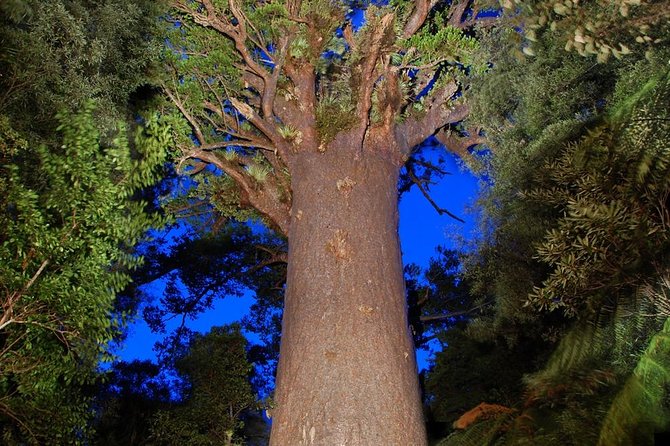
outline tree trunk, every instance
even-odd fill
[[[335,149],[331,148],[324,153],[302,153],[297,155],[292,170],[293,207],[289,236],[289,261],[281,349],[276,387],[276,400],[270,444],[276,446],[309,445],[337,446],[341,445],[390,446],[426,445],[426,440],[418,384],[414,348],[408,329],[403,272],[398,236],[397,183],[400,163],[388,152],[367,150],[360,157],[355,150]]]

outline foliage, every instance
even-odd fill
[[[542,362],[541,350],[561,340],[547,364],[526,378],[526,398],[504,403],[522,409],[519,416],[489,419],[448,437],[445,444],[618,444],[606,435],[619,429],[618,438],[629,439],[636,435],[635,444],[649,444],[653,429],[664,430],[665,393],[662,383],[665,366],[661,363],[655,378],[641,385],[633,370],[639,366],[650,372],[650,362],[642,359],[644,351],[663,327],[662,306],[640,295],[640,288],[656,280],[667,264],[666,232],[667,160],[667,51],[659,47],[648,53],[645,61],[634,54],[621,62],[614,60],[600,65],[563,50],[564,34],[538,28],[530,32],[534,18],[521,9],[517,19],[528,25],[525,34],[533,39],[533,57],[526,57],[521,51],[525,45],[518,30],[497,28],[484,35],[481,42],[491,53],[492,71],[472,81],[471,120],[485,128],[493,154],[487,159],[491,185],[483,201],[485,217],[482,238],[466,261],[466,276],[471,280],[474,295],[494,297],[494,311],[471,321],[466,332],[477,340],[493,342],[504,336],[512,350],[524,348],[526,359],[507,362],[510,374],[525,367],[528,374]],[[453,340],[447,351],[473,340]],[[604,212],[617,207],[624,212]],[[550,308],[564,311],[537,311]]]
[[[524,373],[535,370],[538,366],[538,352],[524,351],[524,343],[520,342],[521,347],[511,348],[503,342],[479,342],[468,336],[463,326],[458,326],[449,329],[438,337],[444,349],[437,353],[426,376],[426,390],[430,398],[428,399],[434,419],[450,425],[466,411],[481,402],[494,402],[507,406],[514,406],[522,395],[523,387],[521,380]]]
[[[148,82],[148,75],[157,57],[156,41],[150,37],[156,28],[160,2],[144,0],[123,1],[119,0],[89,1],[58,0],[47,2],[36,0],[15,0],[2,3],[0,11],[0,73],[0,112],[10,117],[12,128],[27,134],[38,134],[44,138],[54,134],[53,112],[58,110],[79,111],[89,99],[95,99],[98,106],[95,112],[97,125],[104,137],[115,128],[117,120],[127,118],[127,102],[129,97]]]
[[[434,338],[436,333],[441,332],[461,323],[476,304],[471,303],[468,293],[468,287],[459,274],[459,260],[458,251],[437,247],[436,251],[437,255],[430,259],[428,269],[422,272],[418,266],[413,264],[405,266],[405,281],[407,293],[408,311],[408,317],[414,336],[414,343],[417,348],[424,347],[425,343]]]
[[[147,444],[151,433],[152,420],[158,410],[166,408],[171,398],[171,391],[169,383],[162,379],[160,375],[161,370],[159,366],[148,361],[135,360],[131,362],[115,362],[110,369],[106,372],[104,381],[99,382],[100,392],[97,396],[94,404],[97,413],[94,423],[95,432],[92,438],[92,444],[103,446],[126,446]]]
[[[654,432],[666,432],[670,426],[670,408],[667,403],[670,374],[669,351],[670,345],[668,335],[670,331],[670,319],[666,319],[661,330],[652,336],[646,349],[639,357],[637,365],[612,403],[603,421],[597,445],[652,444]],[[667,275],[659,286],[649,287],[644,291],[663,316],[667,315],[668,289]]]
[[[668,225],[670,221],[667,199],[670,188],[668,173],[670,158],[666,142],[670,134],[670,126],[667,119],[667,107],[670,102],[670,78],[664,75],[645,84],[639,96],[628,99],[621,108],[614,108],[605,122],[592,128],[580,141],[569,145],[559,158],[538,170],[537,175],[544,178],[542,185],[523,194],[529,199],[554,206],[564,215],[537,248],[537,257],[551,266],[551,273],[541,286],[535,288],[529,299],[530,303],[550,310],[559,308],[572,316],[587,307],[596,309],[606,303],[599,292],[607,289],[608,294],[639,284],[641,279],[668,261]]]
[[[563,339],[546,366],[540,371],[526,378],[527,392],[524,411],[506,435],[504,444],[524,444],[530,441],[529,433],[543,434],[543,444],[653,444],[653,433],[668,429],[666,400],[667,388],[664,384],[668,366],[660,349],[665,349],[664,322],[667,318],[663,313],[658,297],[643,289],[626,303],[622,303],[615,313],[603,312],[597,320],[577,323]]]
[[[89,104],[80,114],[59,114],[59,142],[57,146],[32,146],[2,118],[1,125],[0,153],[3,163],[0,183],[3,212],[0,216],[0,274],[3,285],[2,312],[0,323],[2,346],[0,365],[1,413],[6,442],[42,443],[46,438],[66,444],[83,440],[89,409],[79,386],[91,383],[94,378],[98,361],[106,356],[106,345],[117,329],[112,323],[111,316],[115,294],[128,283],[127,269],[136,266],[141,259],[131,254],[130,248],[140,240],[146,230],[161,220],[144,212],[144,203],[130,200],[136,191],[153,183],[162,159],[167,132],[154,121],[148,122],[145,132],[136,133],[135,143],[137,152],[132,158],[124,130],[120,131],[113,145],[101,145],[99,134],[93,124],[93,107]]]
[[[593,64],[585,59],[563,51],[554,35],[548,32],[537,35],[538,57],[518,59],[519,34],[515,31],[501,28],[484,37],[481,42],[490,51],[494,65],[490,73],[473,81],[470,98],[473,111],[471,118],[473,124],[485,127],[492,155],[486,160],[491,186],[481,200],[486,218],[481,229],[482,237],[477,249],[468,261],[468,270],[477,294],[496,295],[498,309],[494,318],[477,321],[470,329],[486,337],[492,322],[513,343],[517,334],[537,330],[537,336],[550,340],[555,339],[562,324],[560,315],[540,315],[529,307],[523,307],[526,296],[547,277],[551,269],[536,256],[536,245],[542,241],[547,231],[557,229],[565,208],[543,199],[531,199],[523,194],[533,190],[544,190],[549,195],[557,183],[550,181],[551,175],[560,175],[560,171],[542,170],[542,166],[568,162],[571,155],[565,153],[566,142],[579,140],[588,129],[596,126],[594,120],[609,102],[624,103],[640,91],[640,80],[655,76],[667,61],[667,51],[659,49],[648,61],[629,58],[625,63],[613,61],[607,64]],[[565,190],[565,182],[557,189]],[[497,87],[502,84],[506,85],[505,90]],[[562,179],[571,182],[574,177]]]
[[[490,222],[487,243],[471,257],[468,272],[475,275],[475,293],[490,293],[497,298],[493,317],[479,319],[469,326],[469,332],[481,339],[504,333],[506,327],[518,332],[560,342],[545,366],[526,377],[526,396],[516,405],[524,410],[513,420],[490,420],[449,438],[449,444],[470,444],[492,437],[495,444],[619,444],[652,444],[653,432],[667,429],[667,399],[665,381],[667,367],[660,353],[652,363],[648,357],[665,348],[663,321],[667,320],[666,300],[640,290],[657,282],[667,267],[667,125],[668,93],[667,52],[659,49],[646,60],[594,67],[605,80],[602,98],[607,100],[604,113],[597,107],[587,114],[552,122],[533,133],[529,116],[515,113],[534,97],[519,96],[518,105],[498,114],[500,124],[509,119],[510,127],[493,127],[494,181],[487,207]],[[533,65],[544,63],[549,51],[523,63]],[[516,278],[524,281],[522,286],[511,288]],[[527,161],[522,168],[514,168],[513,162]],[[515,83],[525,77],[517,73]]]
[[[246,360],[246,341],[242,334],[238,325],[223,327],[215,327],[205,335],[196,335],[190,343],[188,352],[177,360],[177,370],[191,386],[188,394],[181,403],[173,404],[172,407],[157,414],[152,429],[152,437],[155,444],[211,445],[216,444],[230,445],[239,444],[238,434],[242,425],[240,419],[242,414],[253,407],[256,400],[249,381],[252,367]]]
[[[488,144],[495,152],[504,151],[494,158],[495,167],[498,171],[516,166],[520,171],[525,168],[524,162],[532,162],[534,152],[543,149],[544,145],[535,143],[548,128],[555,132],[554,126],[564,122],[581,122],[598,113],[612,93],[616,76],[617,63],[598,65],[576,55],[563,51],[555,35],[551,33],[540,33],[535,44],[538,57],[526,59],[519,51],[521,35],[515,29],[505,26],[499,26],[486,31],[480,38],[481,45],[485,48],[492,67],[488,72],[473,79],[469,96],[472,112],[469,119],[473,125],[481,125],[486,131]],[[508,181],[516,177],[512,172],[496,172],[495,182]]]
[[[536,39],[536,33],[547,27],[564,41],[566,50],[574,50],[582,56],[596,55],[598,62],[606,62],[611,55],[617,58],[636,52],[667,44],[668,19],[670,15],[668,2],[664,0],[589,0],[585,1],[531,0],[501,0],[500,3],[511,16],[513,20],[522,17],[525,37],[531,45],[524,48],[524,52],[530,55],[535,55],[533,43]]]
[[[501,27],[488,31],[481,39],[482,45],[488,50],[493,66],[489,72],[472,80],[469,98],[472,111],[468,121],[485,129],[491,154],[482,160],[484,173],[491,181],[481,194],[482,218],[481,235],[464,258],[466,272],[477,297],[496,300],[496,312],[476,318],[467,330],[479,339],[493,341],[501,334],[511,345],[522,339],[553,343],[564,322],[554,316],[542,315],[524,306],[524,298],[546,277],[547,268],[535,258],[535,245],[555,223],[561,211],[541,202],[519,199],[519,192],[533,187],[533,181],[542,181],[544,177],[534,174],[541,165],[557,156],[566,140],[580,134],[584,121],[600,111],[603,100],[612,95],[616,68],[611,65],[595,65],[580,57],[563,51],[551,35],[543,34],[537,43],[542,49],[535,58],[519,58],[519,36],[516,31]]]
[[[249,315],[242,321],[245,330],[260,337],[261,345],[251,345],[249,355],[257,370],[253,377],[255,390],[267,395],[269,382],[274,375],[274,365],[278,354],[283,290],[286,272],[285,262],[286,242],[259,227],[230,220],[224,221],[213,229],[208,229],[211,219],[220,218],[214,209],[198,203],[197,214],[182,219],[158,233],[154,233],[155,238],[137,247],[144,261],[132,274],[133,283],[117,296],[117,309],[133,314],[138,312],[153,332],[164,336],[154,347],[160,364],[167,369],[172,369],[176,358],[188,350],[188,342],[192,333],[192,323],[206,311],[210,311],[221,299],[235,299],[245,294],[254,293],[254,301]]]
[[[429,369],[425,372],[425,402],[428,408],[429,436],[441,439],[449,432],[454,421],[462,414],[482,401],[493,402],[506,406],[513,406],[522,395],[523,387],[521,380],[523,374],[535,370],[544,360],[546,355],[542,353],[543,344],[526,339],[519,339],[514,346],[509,346],[501,335],[495,334],[489,340],[475,340],[468,332],[468,322],[472,317],[482,318],[491,314],[493,302],[486,297],[473,294],[470,281],[459,272],[459,255],[454,251],[438,249],[438,257],[431,259],[429,268],[425,273],[427,286],[413,290],[417,286],[410,280],[408,284],[410,322],[414,325],[412,317],[414,307],[419,307],[421,317],[417,317],[420,323],[418,342],[425,342],[428,334],[439,341],[442,349],[435,354]],[[412,298],[413,292],[420,296],[414,304]]]

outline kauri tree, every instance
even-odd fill
[[[429,0],[359,3],[322,0],[299,1],[172,0],[165,59],[167,74],[163,86],[167,99],[166,111],[175,127],[175,158],[187,173],[198,174],[202,193],[221,213],[244,218],[254,214],[289,239],[288,269],[271,444],[426,444],[412,341],[407,328],[406,303],[397,227],[397,189],[400,170],[412,156],[415,147],[434,134],[460,154],[482,139],[477,131],[465,132],[451,128],[469,113],[461,97],[464,66],[476,65],[473,55],[477,45],[470,32],[480,19],[480,2],[463,1],[441,2]],[[364,9],[364,20],[356,20],[358,8]]]

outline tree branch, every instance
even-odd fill
[[[174,93],[173,93],[163,83],[162,87],[165,92],[169,98],[177,107],[190,124],[197,139],[200,144],[204,144],[206,141],[203,134],[201,129],[198,123],[188,111]]]
[[[2,304],[3,310],[2,318],[0,318],[0,331],[12,323],[18,322],[14,317],[16,303],[31,287],[43,272],[46,267],[49,263],[49,259],[45,259],[41,264],[35,273],[23,287],[20,291],[16,291],[9,294],[7,301]]]
[[[267,266],[279,263],[288,263],[288,252],[279,252],[275,251],[263,246],[257,245],[256,248],[260,250],[264,251],[270,254],[270,257],[258,263],[251,268],[249,272],[254,272],[259,270]]]
[[[362,124],[362,131],[364,132],[368,125],[369,117],[369,113],[372,106],[372,93],[378,77],[375,74],[375,69],[381,53],[384,38],[388,27],[392,25],[394,17],[394,13],[388,13],[381,18],[370,39],[370,46],[366,52],[366,56],[363,63],[361,77],[356,114],[357,114]]]
[[[279,43],[277,51],[278,56],[273,69],[272,75],[266,80],[261,103],[261,107],[264,119],[271,119],[273,116],[274,102],[277,90],[277,84],[284,65],[289,42],[289,38],[285,35],[279,39]]]
[[[449,313],[443,314],[431,315],[421,316],[420,319],[421,322],[433,322],[460,316],[466,315],[476,311],[488,305],[492,304],[492,301],[487,301],[479,305],[466,310]]]
[[[449,14],[448,24],[452,26],[457,28],[461,28],[469,2],[469,0],[460,0],[456,2],[452,2],[450,9]]]
[[[274,128],[267,123],[251,106],[235,98],[231,97],[230,100],[231,103],[239,113],[260,131],[274,144],[274,148],[278,150],[280,145],[279,136]]]
[[[437,4],[439,0],[415,0],[415,7],[406,24],[403,30],[403,38],[408,38],[415,34],[421,27],[424,23],[431,9]]]
[[[239,6],[236,0],[229,0],[229,6],[233,15],[237,21],[236,32],[227,35],[234,41],[238,53],[242,56],[245,63],[251,70],[265,81],[266,87],[270,76],[267,70],[255,61],[251,55],[246,45],[247,34],[246,27],[248,20]],[[215,13],[215,9],[210,0],[203,0],[203,3],[211,13]],[[268,51],[263,47],[258,49],[264,52]]]
[[[486,138],[480,135],[480,129],[472,129],[468,131],[469,135],[467,136],[463,136],[459,135],[454,132],[445,129],[437,133],[435,136],[448,150],[457,155],[462,159],[466,160],[471,157],[469,150],[472,146],[486,142]]]
[[[247,201],[249,205],[268,218],[273,225],[284,235],[288,234],[288,230],[290,222],[290,202],[282,202],[279,198],[280,193],[278,184],[270,184],[280,180],[275,177],[269,177],[263,184],[263,189],[258,189],[254,181],[239,165],[239,161],[229,161],[220,158],[213,152],[196,148],[187,153],[186,158],[200,159],[217,167],[231,177],[239,187],[243,200]],[[250,159],[238,155],[238,160],[246,160],[247,165],[254,164]],[[271,183],[270,178],[275,179]]]
[[[413,148],[424,141],[439,129],[450,123],[458,122],[464,119],[469,113],[469,108],[464,104],[448,107],[447,104],[458,90],[458,86],[456,82],[452,81],[433,94],[431,102],[428,106],[428,110],[422,117],[414,118],[409,118],[396,128],[396,135],[401,145],[401,150],[404,156],[409,156]]]
[[[424,196],[428,201],[440,215],[445,214],[454,219],[462,223],[465,223],[465,221],[459,217],[447,210],[438,206],[436,202],[432,198],[427,190],[424,186],[425,181],[423,181],[417,177],[412,168],[408,166],[408,175],[410,179],[419,189]]]

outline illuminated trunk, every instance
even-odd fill
[[[273,410],[271,446],[311,445],[336,446],[340,445],[391,446],[426,445],[414,350],[408,327],[403,272],[398,236],[397,183],[400,163],[387,152],[366,150],[359,158],[354,150],[335,150],[330,148],[326,153],[299,153],[292,167],[293,205],[289,236],[289,261],[281,349],[276,387],[276,406]]]

